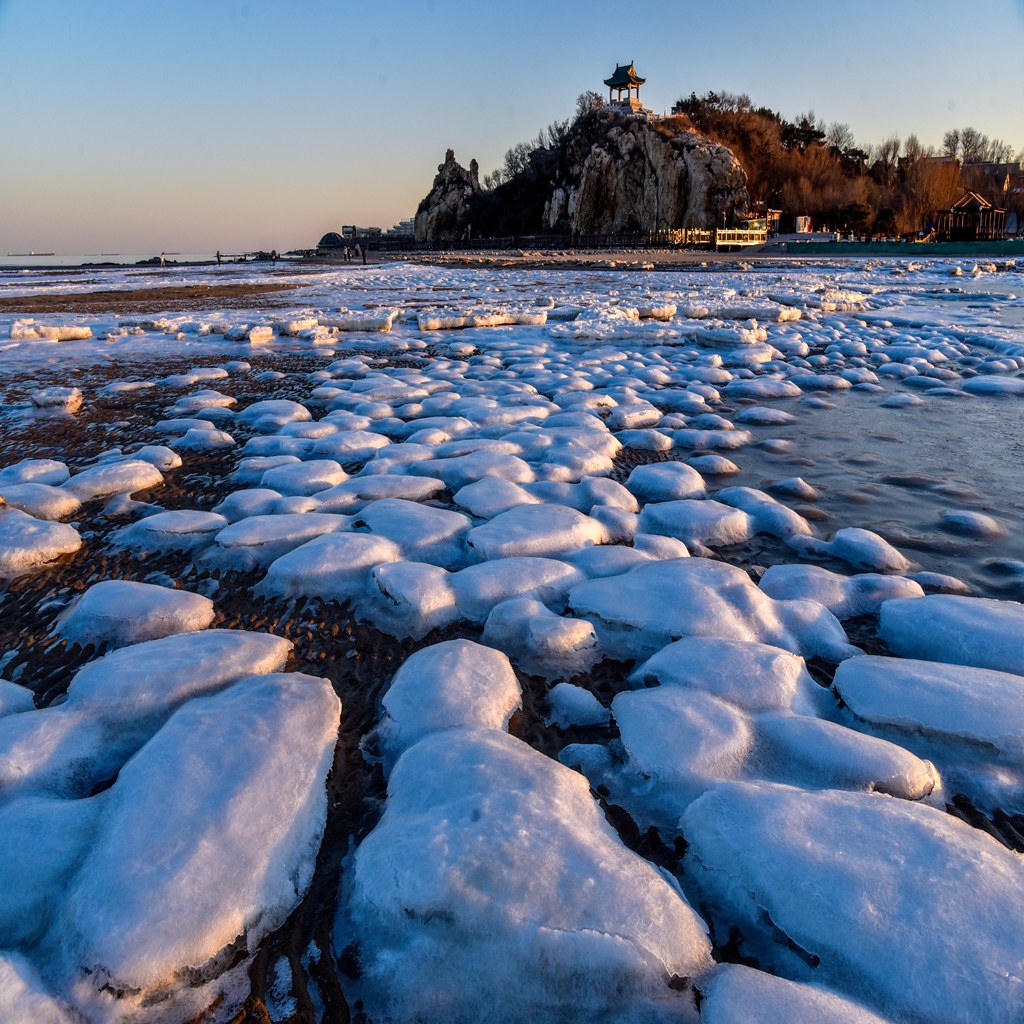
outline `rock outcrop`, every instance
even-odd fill
[[[660,231],[681,228],[709,228],[729,223],[747,209],[746,175],[731,150],[692,130],[686,117],[656,118],[637,117],[610,107],[600,107],[579,116],[556,147],[534,150],[524,171],[492,190],[481,190],[474,160],[468,172],[455,161],[450,150],[416,216],[416,235],[421,240],[449,241],[466,236],[471,226],[473,235],[544,234],[572,235]]]
[[[415,219],[415,236],[418,241],[453,241],[466,235],[470,222],[470,206],[472,198],[482,192],[478,177],[478,165],[476,160],[471,160],[468,170],[456,162],[453,149],[448,149],[443,163],[439,167],[430,192],[419,205]]]

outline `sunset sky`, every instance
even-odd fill
[[[47,249],[59,252],[153,252],[309,247],[325,232],[349,223],[387,227],[414,212],[448,146],[464,164],[476,157],[484,174],[500,163],[504,150],[572,112],[578,93],[601,86],[616,64],[632,61],[647,80],[641,99],[657,113],[681,96],[716,89],[742,93],[790,118],[810,109],[827,122],[847,122],[861,147],[915,131],[924,143],[939,146],[945,130],[969,125],[1022,149],[1024,138],[1024,0],[985,0],[968,8],[951,0],[865,0],[847,5],[813,0],[700,0],[477,3],[449,0],[409,2],[179,0],[162,4],[123,0],[0,0],[0,92],[4,141],[0,150],[0,252]]]

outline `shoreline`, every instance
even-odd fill
[[[599,269],[629,269],[636,261],[654,263],[658,269],[676,266],[685,268],[705,263],[807,259],[819,261],[872,258],[976,258],[997,259],[1024,256],[1024,236],[997,241],[934,243],[801,241],[790,238],[730,251],[621,246],[589,249],[561,248],[485,248],[376,250],[366,266],[390,262],[410,262],[428,265],[506,265],[519,267],[546,266],[584,266]],[[136,270],[161,271],[171,269],[208,267],[231,268],[258,268],[362,266],[361,261],[325,255],[283,257],[275,262],[255,260],[217,263],[211,259],[168,261],[164,267],[148,262],[85,262],[78,264],[13,264],[0,266],[0,273],[74,274],[84,271]]]

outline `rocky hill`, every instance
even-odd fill
[[[545,234],[571,235],[653,231],[685,227],[713,227],[747,211],[746,174],[730,150],[693,131],[686,117],[643,119],[609,107],[597,107],[578,116],[557,145],[533,150],[524,169],[493,189],[482,188],[475,159],[467,170],[458,163],[450,149],[416,215],[415,228],[418,240],[446,242],[468,237]]]

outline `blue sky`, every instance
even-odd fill
[[[27,250],[151,252],[311,247],[323,232],[351,222],[387,227],[415,210],[448,146],[464,164],[476,156],[484,173],[499,164],[505,149],[572,111],[578,93],[601,85],[616,63],[632,60],[645,78],[644,103],[659,113],[681,96],[714,88],[743,93],[791,118],[812,108],[824,120],[847,122],[862,146],[915,131],[924,143],[938,145],[945,129],[970,125],[1024,149],[1024,0],[980,0],[969,9],[952,0],[774,0],[641,0],[630,6],[622,0],[523,0],[503,5],[457,0],[247,0],[0,0],[0,252]]]

